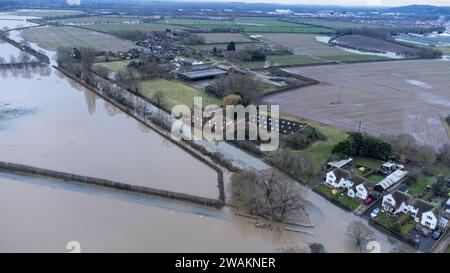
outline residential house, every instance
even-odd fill
[[[347,195],[353,198],[357,197],[363,200],[367,198],[371,191],[370,187],[367,180],[363,177],[356,175],[354,175],[350,172],[341,168],[337,168],[327,173],[326,179],[325,183],[335,188],[343,188],[347,189]]]
[[[433,230],[437,227],[439,218],[438,208],[427,202],[423,200],[414,197],[406,193],[399,191],[394,192],[383,197],[382,206],[383,210],[392,214],[406,213],[410,213],[416,223],[420,223],[421,225]]]

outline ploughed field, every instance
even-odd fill
[[[321,84],[298,89],[266,97],[267,102],[280,105],[280,111],[321,122],[348,130],[358,130],[360,121],[362,130],[374,135],[396,135],[404,133],[413,135],[420,143],[438,148],[450,141],[444,126],[444,119],[450,112],[450,62],[438,60],[414,60],[412,61],[399,61],[362,64],[329,65],[288,69],[288,71],[319,80]]]
[[[132,48],[136,47],[132,42],[120,39],[113,36],[88,30],[72,27],[42,27],[23,30],[22,34],[25,40],[37,43],[40,46],[48,50],[57,50],[58,47],[75,47],[79,48],[84,47],[89,48],[93,48],[99,51],[109,50],[114,51],[127,51]]]

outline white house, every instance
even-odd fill
[[[412,197],[412,196],[406,193],[398,191],[393,192],[393,193],[385,195],[383,198],[382,206],[383,210],[393,214],[405,213],[409,212],[415,221],[428,228],[431,230],[435,229],[438,223],[439,216],[438,209],[431,204],[420,199]]]
[[[384,174],[387,175],[391,174],[397,170],[404,170],[404,165],[399,164],[389,161],[390,162],[386,162],[380,167],[380,171]]]
[[[348,171],[338,168],[334,170],[327,173],[326,179],[325,183],[335,188],[346,188],[348,196],[353,198],[357,197],[364,200],[367,198],[371,191],[367,180],[361,176],[355,175]]]

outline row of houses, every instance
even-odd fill
[[[408,172],[404,170],[400,169],[396,170],[374,186],[365,178],[361,176],[352,174],[350,171],[338,167],[338,168],[332,170],[327,173],[325,183],[328,185],[337,189],[347,189],[347,196],[354,198],[358,198],[364,201],[368,200],[369,196],[377,197],[395,185],[399,183],[407,176]],[[336,163],[337,166],[341,166],[348,164],[352,160],[347,160],[343,161],[339,161],[343,164]]]
[[[439,227],[443,228],[447,228],[448,224],[448,220],[444,217],[437,207],[421,199],[412,196],[406,193],[399,191],[395,191],[392,193],[388,194],[383,197],[382,205],[382,209],[385,211],[395,215],[407,213],[410,213],[416,223],[418,223],[427,228],[431,230],[434,230]]]

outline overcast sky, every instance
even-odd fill
[[[416,4],[426,4],[442,6],[450,6],[450,0],[201,0],[199,1],[212,2],[229,2],[234,1],[254,3],[273,3],[296,4],[306,4],[329,5],[334,5],[357,6],[398,6]]]

